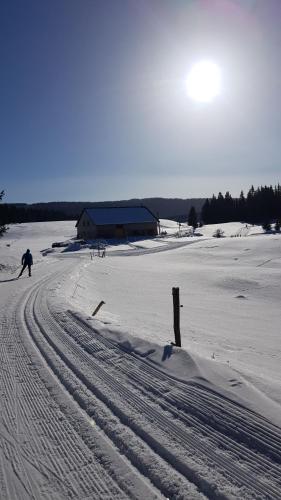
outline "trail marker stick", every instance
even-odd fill
[[[92,314],[92,316],[95,316],[103,304],[105,304],[105,302],[103,301],[101,301],[96,308]]]
[[[179,287],[174,287],[172,288],[173,302],[173,306],[174,324],[175,344],[176,346],[181,347],[181,343],[180,324],[180,310],[179,291]]]

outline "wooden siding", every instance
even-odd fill
[[[101,225],[97,226],[91,221],[86,212],[83,212],[77,224],[77,237],[82,238],[88,240],[99,238],[115,238],[120,239],[128,237],[137,236],[156,236],[158,233],[158,225],[157,221],[153,222],[136,223],[124,224],[111,224]]]

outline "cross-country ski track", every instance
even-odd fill
[[[126,343],[119,343],[102,335],[87,318],[68,308],[66,303],[57,303],[59,281],[78,263],[77,259],[52,259],[45,276],[26,280],[25,293],[19,292],[15,286],[6,297],[5,313],[1,323],[1,474],[0,479],[1,499],[36,499],[161,498],[182,499],[210,498],[281,499],[281,429],[260,416],[216,392],[203,382],[184,381],[165,373],[143,353],[139,355]]]

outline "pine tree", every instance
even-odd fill
[[[206,199],[206,200],[202,207],[201,214],[201,218],[204,224],[209,224],[210,222],[210,204],[209,199]]]
[[[265,221],[262,225],[263,230],[266,232],[270,231],[271,229],[271,225],[269,221]]]
[[[7,228],[5,225],[4,221],[0,220],[0,237],[6,232]],[[1,201],[4,195],[4,191],[2,190],[0,193],[0,201]]]
[[[235,221],[237,216],[237,215],[235,212],[235,204],[229,191],[228,190],[225,194],[224,201],[224,216],[225,222]]]
[[[247,195],[246,207],[247,207],[246,211],[247,213],[247,220],[248,222],[252,223],[256,222],[255,203],[255,199],[257,194],[253,186],[254,185],[252,185]]]
[[[196,210],[195,209],[193,205],[190,209],[188,217],[188,225],[193,227],[193,230],[195,230],[197,226],[198,222]]]
[[[243,189],[240,194],[240,195],[239,199],[237,203],[238,213],[238,220],[243,221],[246,219],[246,201],[245,199]]]
[[[218,204],[217,199],[214,194],[213,195],[210,201],[210,209],[209,211],[210,215],[209,219],[209,223],[216,223],[218,220]]]

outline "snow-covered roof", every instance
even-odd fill
[[[110,207],[90,208],[86,208],[85,211],[89,217],[95,225],[109,225],[137,223],[141,223],[154,222],[158,221],[151,211],[145,207],[141,206],[136,206],[134,207]]]

